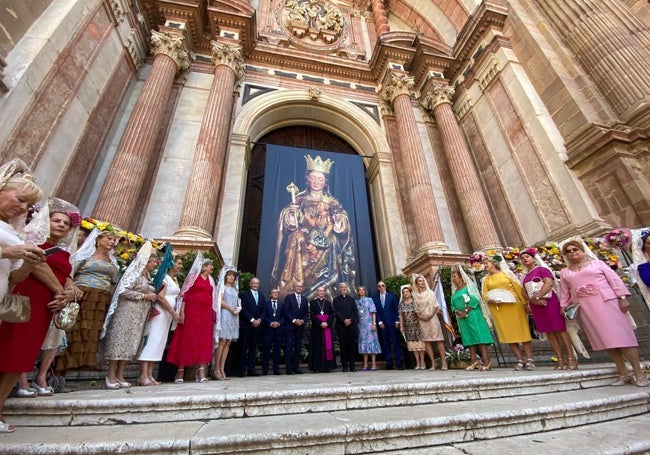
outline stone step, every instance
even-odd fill
[[[44,454],[63,453],[86,454],[210,454],[214,453],[227,454],[348,454],[386,452],[411,453],[415,449],[428,449],[427,453],[435,453],[432,448],[446,451],[450,445],[492,441],[493,449],[499,442],[523,435],[538,434],[648,414],[650,407],[650,391],[626,385],[622,387],[598,387],[532,395],[496,397],[482,400],[448,401],[407,406],[392,406],[313,413],[221,419],[81,427],[21,427],[15,433],[0,435],[0,454]],[[501,453],[526,453],[522,451],[501,451]],[[647,428],[638,438],[647,438]]]
[[[12,398],[6,402],[4,413],[7,421],[16,425],[45,426],[109,425],[206,420],[372,409],[380,407],[408,407],[441,402],[476,401],[504,397],[523,397],[529,395],[594,388],[610,384],[616,377],[615,369],[610,366],[597,365],[573,371],[555,371],[549,368],[540,368],[533,372],[515,372],[509,369],[499,369],[489,372],[467,372],[463,370],[435,371],[384,371],[351,373],[307,374],[296,376],[274,376],[216,381],[205,383],[166,384],[155,387],[137,387],[119,390],[88,390],[33,399]]]

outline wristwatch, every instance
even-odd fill
[[[617,298],[620,300],[626,300],[627,297],[625,296],[621,296]]]

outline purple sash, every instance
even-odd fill
[[[328,327],[323,329],[324,341],[326,353],[326,360],[330,361],[334,359],[333,344],[332,342],[331,329],[328,324]],[[328,315],[320,315],[320,314],[315,317],[321,322],[327,322],[329,317]]]

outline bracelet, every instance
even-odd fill
[[[620,300],[626,300],[627,297],[626,296],[622,296],[617,298]]]

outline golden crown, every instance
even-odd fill
[[[317,171],[326,174],[330,172],[331,167],[334,163],[334,161],[329,159],[323,161],[319,155],[315,159],[308,155],[305,155],[306,162],[307,166],[307,171]]]

